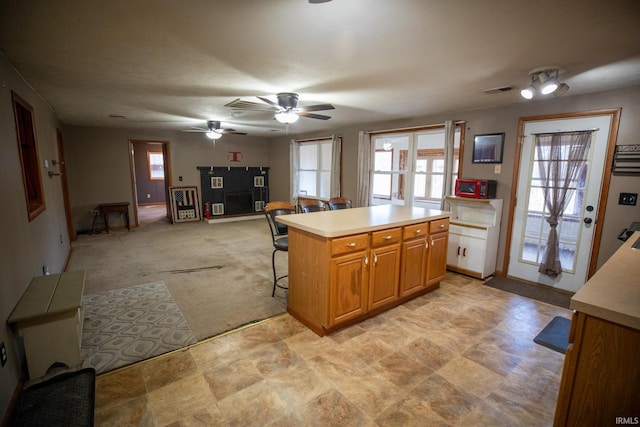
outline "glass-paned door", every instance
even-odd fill
[[[582,118],[529,122],[525,124],[520,163],[516,203],[509,257],[508,275],[531,282],[548,285],[570,291],[577,291],[586,281],[599,204],[600,192],[608,144],[608,137],[611,124],[611,115]],[[547,243],[550,225],[545,219],[549,214],[543,195],[543,181],[540,171],[540,165],[547,171],[550,167],[544,154],[540,156],[536,150],[534,134],[549,132],[568,132],[589,129],[594,129],[587,159],[574,180],[569,183],[568,202],[563,212],[558,218],[557,230],[559,243],[559,253],[562,271],[556,278],[538,272]]]

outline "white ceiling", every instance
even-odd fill
[[[567,70],[560,76],[571,88],[566,96],[640,85],[640,0],[338,0],[310,5],[307,0],[134,0],[87,1],[67,0],[3,1],[0,16],[0,47],[11,63],[56,112],[66,125],[183,129],[213,120],[253,136],[284,135],[286,126],[274,121],[270,113],[233,110],[225,105],[237,99],[258,102],[257,95],[273,99],[278,92],[294,92],[300,95],[299,106],[331,102],[336,109],[319,113],[333,117],[326,121],[303,118],[289,127],[288,134],[335,129],[358,123],[369,123],[522,102],[518,90],[489,95],[483,90],[508,86],[521,88],[529,83],[529,70],[555,64]]]

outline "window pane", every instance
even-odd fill
[[[373,170],[380,171],[391,171],[392,165],[392,151],[376,151],[375,154],[374,163],[375,169]]]
[[[427,179],[426,175],[422,174],[417,174],[415,175],[414,184],[414,198],[422,198],[426,197],[426,187]]]
[[[387,174],[374,174],[373,179],[373,193],[374,197],[380,197],[391,198],[391,175]]]
[[[429,197],[432,198],[441,198],[443,193],[444,179],[444,175],[433,175],[431,178],[430,192]]]
[[[300,144],[300,161],[299,165],[300,169],[315,170],[318,168],[317,150],[317,146],[314,144]]]
[[[300,179],[299,180],[299,184],[300,194],[303,194],[313,196],[317,196],[316,191],[316,171],[300,171],[299,175]]]
[[[327,170],[331,170],[332,148],[332,144],[330,143],[325,143],[321,144],[321,161],[322,161],[321,165],[321,169],[327,171]]]
[[[319,196],[322,197],[329,198],[330,196],[330,186],[331,176],[330,172],[324,171],[320,173],[320,192]]]

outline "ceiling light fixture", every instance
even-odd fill
[[[553,94],[555,96],[560,96],[567,92],[569,88],[568,84],[558,82],[558,77],[564,70],[558,67],[541,67],[530,71],[529,76],[531,80],[531,84],[521,90],[521,96],[526,99],[532,99],[536,93],[543,95]]]
[[[294,112],[289,110],[284,110],[286,111],[282,111],[275,114],[275,119],[281,123],[288,124],[294,123],[299,119],[299,115],[298,114]]]
[[[216,140],[222,137],[222,133],[219,132],[215,130],[211,130],[205,133],[205,135],[209,138],[215,140]]]

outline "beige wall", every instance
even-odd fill
[[[358,134],[360,130],[372,131],[443,123],[448,119],[466,121],[466,130],[464,160],[462,167],[462,176],[498,180],[498,198],[504,198],[504,204],[497,267],[500,272],[504,269],[503,264],[513,175],[518,121],[521,117],[618,108],[622,108],[617,145],[640,144],[640,120],[640,87],[630,88],[588,95],[572,96],[520,103],[504,107],[455,112],[395,121],[355,125],[340,129],[335,129],[332,133],[343,135],[343,196],[356,200],[357,188],[357,156]],[[640,221],[640,206],[621,206],[617,204],[620,192],[640,192],[640,176],[624,176],[614,175],[611,180],[598,262],[598,268],[623,244],[615,236],[633,221]],[[494,174],[494,165],[471,164],[471,154],[474,134],[505,132],[505,146],[501,175]],[[273,171],[271,200],[289,199],[289,174],[288,151],[289,138],[277,138],[270,141],[269,159]],[[328,136],[328,133],[297,135],[298,138]]]
[[[17,342],[17,334],[5,323],[33,277],[43,274],[43,265],[47,265],[51,273],[60,272],[64,267],[70,248],[65,218],[60,177],[48,178],[47,171],[58,169],[51,165],[51,159],[57,159],[56,120],[51,109],[14,71],[0,55],[0,201],[0,314],[0,341],[6,344],[8,355],[7,365],[0,368],[0,414],[4,414],[17,384],[23,364],[24,356]],[[15,92],[34,108],[35,128],[40,160],[46,210],[32,221],[28,220],[13,112],[11,90]],[[44,159],[49,161],[49,169],[44,168]]]

